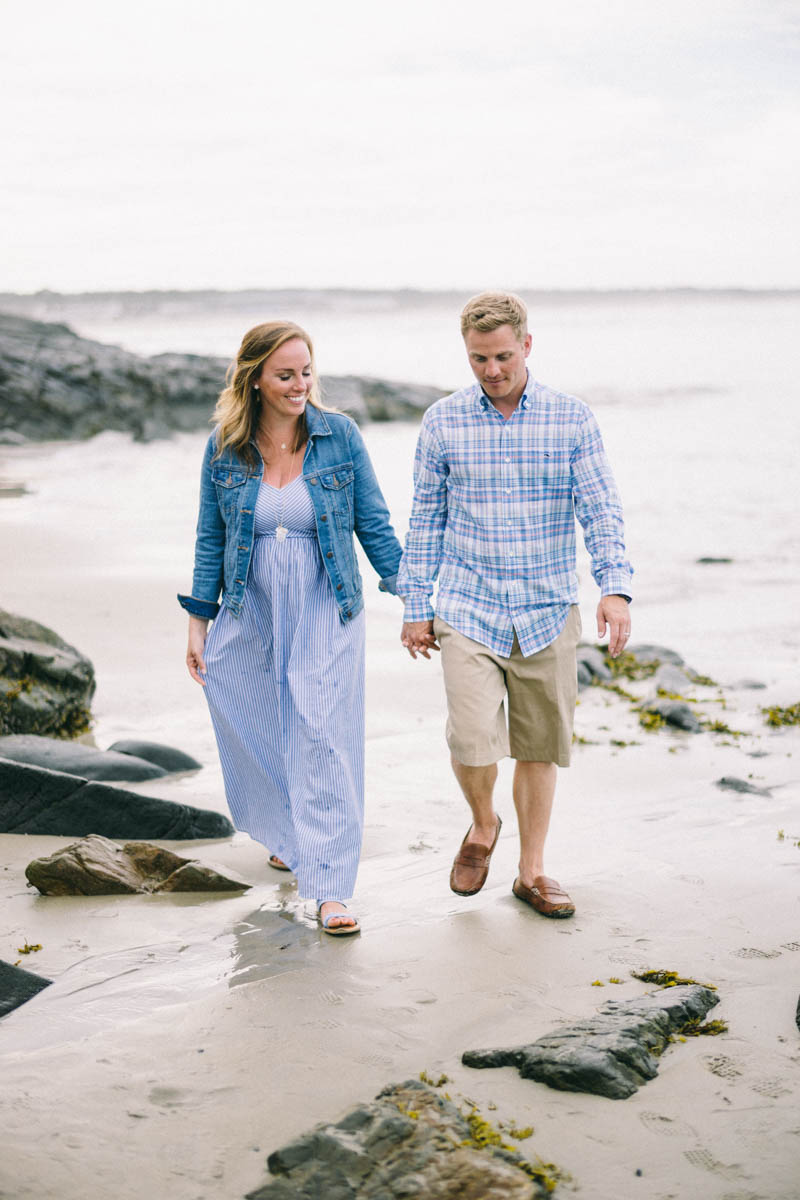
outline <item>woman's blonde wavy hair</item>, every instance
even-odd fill
[[[251,328],[244,336],[235,361],[231,364],[226,377],[226,386],[219,396],[212,419],[216,428],[217,440],[216,459],[227,446],[251,466],[255,466],[257,461],[251,443],[258,427],[260,414],[260,394],[255,385],[261,373],[264,362],[281,346],[292,339],[300,338],[307,346],[311,359],[312,384],[307,402],[322,410],[318,377],[314,359],[313,345],[309,336],[301,327],[290,321],[269,321]],[[304,420],[301,427],[302,445],[307,437]]]

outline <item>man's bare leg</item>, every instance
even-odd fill
[[[544,848],[552,809],[557,777],[557,764],[528,761],[517,761],[513,781],[513,796],[518,819],[520,842],[519,880],[524,886],[530,888],[535,878],[544,874]]]
[[[496,764],[474,767],[464,765],[451,756],[452,768],[463,793],[472,811],[473,825],[466,839],[468,843],[477,843],[487,847],[492,846],[497,830],[497,818],[493,805],[493,792],[498,773]]]

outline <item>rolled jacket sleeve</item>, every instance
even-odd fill
[[[226,528],[219,506],[211,472],[211,462],[216,448],[214,435],[208,439],[201,470],[199,509],[196,534],[192,591],[190,596],[177,594],[180,605],[193,615],[212,620],[219,610],[219,597],[223,587]]]

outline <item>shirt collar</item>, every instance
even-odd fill
[[[531,405],[531,395],[533,388],[534,381],[529,370],[527,376],[526,388],[519,401],[518,408],[526,411],[530,409]],[[495,407],[478,383],[477,388],[477,396],[480,407],[483,411],[487,411]]]

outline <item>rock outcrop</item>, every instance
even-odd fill
[[[35,735],[19,735],[0,736],[0,758],[67,773],[89,780],[118,781],[132,782],[162,777],[167,774],[166,770],[152,762],[132,755],[111,750],[102,751],[90,745]]]
[[[175,892],[224,892],[246,890],[251,886],[244,881],[223,875],[197,860],[186,858],[147,842],[130,842],[121,847],[104,837],[92,835],[59,850],[49,856],[33,860],[26,868],[26,879],[44,895],[90,895]]]
[[[52,981],[8,963],[0,960],[0,1019],[30,999],[52,983]]]
[[[182,840],[228,838],[234,833],[230,820],[216,812],[139,794],[65,773],[0,758],[0,833],[37,834],[77,837],[99,834],[108,838]]]
[[[467,1051],[461,1057],[466,1066],[480,1068],[516,1066],[523,1078],[533,1079],[560,1090],[590,1092],[616,1099],[626,1098],[658,1073],[658,1056],[685,1023],[701,1019],[719,1002],[715,991],[695,983],[661,989],[633,999],[606,1002],[595,1016],[544,1036],[529,1044],[511,1048]]]
[[[35,621],[0,610],[0,734],[38,734],[69,738],[85,731],[89,722],[89,707],[95,688],[94,670],[91,662],[49,628]]]
[[[173,773],[201,769],[202,764],[191,756],[181,750],[165,745],[139,739],[122,739],[115,742],[109,747],[109,751],[134,757],[155,765],[167,773]]]
[[[530,1200],[550,1194],[553,1186],[546,1173],[510,1147],[495,1145],[479,1146],[468,1118],[450,1101],[416,1080],[382,1090],[373,1102],[354,1107],[338,1122],[320,1125],[270,1155],[266,1163],[273,1179],[249,1194],[247,1200],[391,1200],[401,1197],[434,1198],[466,1200]]]
[[[173,353],[146,357],[78,336],[66,325],[38,321],[0,312],[0,427],[14,435],[36,440],[88,438],[106,430],[126,431],[143,441],[166,436],[173,430],[191,431],[206,428],[219,393],[225,385],[228,359]],[[440,389],[352,376],[322,378],[325,402],[352,414],[356,420],[414,418],[444,393]]]

